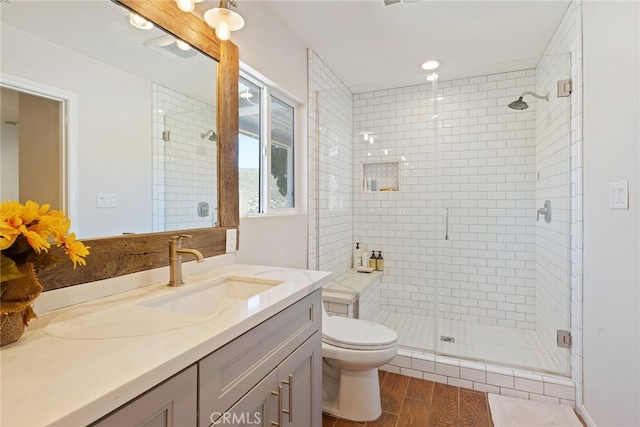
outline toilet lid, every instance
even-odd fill
[[[322,324],[323,341],[328,344],[342,348],[362,350],[375,350],[391,348],[395,346],[397,341],[398,336],[395,331],[385,326],[376,323],[358,319],[337,316],[333,316],[328,319],[325,319]]]

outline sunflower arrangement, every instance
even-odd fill
[[[40,205],[32,201],[27,201],[24,205],[14,201],[4,201],[0,206],[0,275],[1,289],[0,300],[4,308],[17,301],[32,302],[39,293],[34,296],[34,292],[23,289],[25,276],[32,274],[32,270],[54,265],[59,261],[58,257],[48,252],[52,245],[63,247],[66,254],[73,263],[75,268],[79,265],[86,265],[85,257],[89,254],[89,247],[76,240],[76,233],[69,233],[71,222],[62,211],[51,210],[49,204]],[[29,306],[24,320],[25,324],[35,315]]]

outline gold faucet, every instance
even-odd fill
[[[182,248],[182,238],[191,238],[191,235],[179,235],[170,237],[169,248],[170,278],[168,286],[175,287],[183,285],[185,283],[182,279],[182,254],[190,254],[194,256],[198,262],[203,262],[204,258],[200,252],[194,249],[190,249]]]

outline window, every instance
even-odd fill
[[[285,209],[295,207],[294,192],[295,173],[294,156],[294,131],[295,109],[292,102],[278,94],[274,94],[272,88],[248,77],[241,77],[239,83],[239,181],[241,209],[250,214],[281,212]]]

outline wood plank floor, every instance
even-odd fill
[[[354,426],[377,427],[399,427],[454,426],[493,427],[490,415],[487,397],[486,393],[461,388],[453,386],[405,376],[379,370],[381,395],[382,415],[378,420],[365,423],[354,422],[336,418],[323,413],[323,427],[350,427]]]

